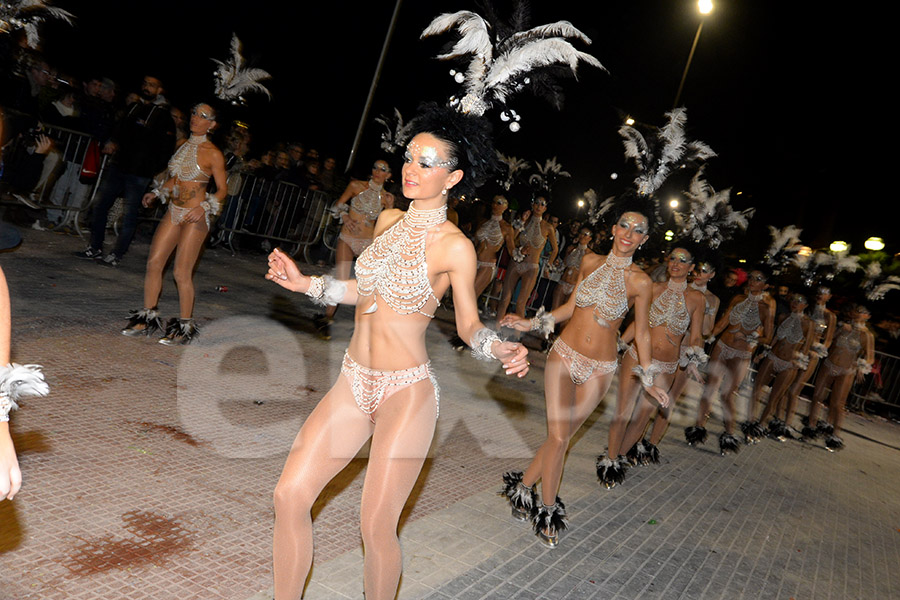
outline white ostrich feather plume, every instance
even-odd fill
[[[688,199],[688,210],[681,224],[683,235],[687,235],[696,242],[704,242],[712,248],[716,248],[724,241],[731,238],[737,230],[745,230],[756,209],[751,208],[736,212],[730,205],[730,188],[717,192],[703,177],[703,167],[701,167],[692,179],[688,191],[684,193]]]
[[[385,130],[381,135],[381,142],[380,147],[387,152],[393,154],[407,142],[409,125],[405,123],[399,110],[395,107],[393,118],[389,117],[381,116],[373,120],[383,126]]]
[[[231,56],[224,62],[216,59],[212,59],[218,66],[214,72],[215,84],[215,94],[219,99],[239,102],[243,102],[243,95],[252,92],[264,93],[270,100],[272,96],[270,92],[260,81],[272,78],[270,74],[263,69],[246,67],[242,51],[242,44],[235,33],[231,41]]]
[[[45,0],[13,0],[11,1],[0,1],[0,33],[7,33],[21,29],[25,30],[27,46],[34,49],[40,45],[39,25],[45,21],[51,19],[60,20],[72,26],[74,15],[66,10],[51,5]]]

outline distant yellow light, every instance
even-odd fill
[[[672,230],[668,230],[665,232],[665,236],[664,236],[666,241],[671,241],[674,237],[674,233]]]
[[[808,257],[812,255],[812,249],[808,246],[801,246],[798,251],[799,256]]]
[[[748,261],[745,259],[739,259],[738,262],[741,263],[745,263]]]
[[[830,251],[837,253],[845,252],[849,249],[849,245],[844,241],[839,241],[839,240],[831,243],[829,247]]]
[[[713,2],[710,0],[699,0],[697,4],[699,12],[704,15],[709,14],[713,9]]]
[[[869,250],[874,251],[882,251],[885,245],[883,239],[879,237],[869,237],[864,243],[864,247]]]
[[[583,207],[585,203],[583,199],[578,199],[577,204],[578,207],[581,208]]]

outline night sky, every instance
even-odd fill
[[[803,242],[818,248],[837,238],[846,239],[858,253],[866,236],[881,235],[896,252],[896,242],[880,220],[851,202],[862,189],[846,174],[862,172],[867,159],[844,141],[843,118],[869,84],[853,67],[852,42],[833,34],[836,28],[857,31],[849,15],[829,12],[818,3],[720,0],[705,22],[680,103],[687,108],[689,137],[707,142],[720,154],[707,165],[707,177],[715,188],[743,192],[731,200],[736,208],[758,208],[745,242],[762,249],[769,241],[766,225],[799,225]],[[229,13],[225,3],[201,0],[143,2],[55,0],[79,17],[75,28],[53,27],[46,32],[45,51],[54,64],[78,77],[98,72],[114,78],[127,90],[135,88],[145,71],[157,72],[166,81],[168,99],[182,107],[212,95],[212,57],[226,59],[232,30],[243,40],[245,56],[274,75],[268,85],[275,99],[251,95],[249,107],[234,115],[250,121],[256,137],[253,155],[275,140],[299,140],[346,163],[395,3],[247,1]],[[612,192],[609,173],[628,173],[617,131],[623,114],[660,126],[672,104],[699,20],[695,2],[687,0],[586,2],[582,0],[532,1],[533,25],[567,19],[593,40],[592,46],[575,45],[599,58],[609,73],[583,66],[577,79],[563,80],[566,100],[561,112],[525,93],[509,104],[522,115],[522,131],[512,134],[494,113],[497,149],[507,154],[539,161],[555,156],[573,176],[554,189],[554,210],[565,217],[574,213],[575,198],[589,188]],[[451,35],[420,41],[418,35],[437,13],[479,9],[473,0],[420,2],[404,1],[353,173],[361,176],[378,150],[380,127],[371,120],[398,108],[408,120],[421,100],[443,100],[458,90],[448,72],[454,65],[433,60]],[[864,187],[866,205],[887,201]]]

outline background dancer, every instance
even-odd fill
[[[144,308],[134,312],[121,334],[129,336],[149,335],[162,327],[157,307],[162,288],[164,269],[173,251],[176,252],[173,271],[179,298],[179,318],[171,318],[159,343],[170,345],[190,344],[198,330],[193,318],[195,295],[193,281],[194,271],[213,219],[220,214],[227,190],[224,154],[206,137],[216,126],[216,113],[209,104],[198,104],[193,109],[190,121],[190,137],[171,158],[168,167],[169,176],[165,183],[144,195],[143,204],[148,207],[157,199],[164,203],[171,201],[168,211],[160,221],[152,240],[148,257],[144,285]],[[216,191],[213,195],[206,191],[211,177],[216,183]]]
[[[384,185],[391,177],[391,169],[386,160],[377,160],[373,165],[370,178],[366,181],[352,180],[333,206],[333,210],[340,215],[342,225],[336,249],[336,276],[338,280],[345,280],[350,277],[353,261],[373,240],[376,221],[382,210],[394,207],[394,196],[384,189]],[[330,338],[328,327],[337,309],[337,305],[327,307],[324,316],[316,323],[321,336],[326,339]]]
[[[691,445],[704,443],[707,436],[705,425],[709,417],[713,395],[720,392],[725,430],[719,437],[719,447],[722,454],[739,451],[739,440],[733,435],[736,421],[734,395],[746,375],[753,351],[758,343],[768,343],[774,332],[774,302],[764,293],[767,287],[767,274],[759,267],[750,272],[746,294],[736,296],[717,323],[713,331],[713,337],[721,335],[711,352],[707,383],[701,397],[695,425],[685,429],[686,442]],[[748,429],[744,432],[749,440],[760,437],[764,432]]]
[[[613,247],[608,256],[589,254],[584,257],[575,292],[566,304],[544,315],[542,308],[536,317],[529,320],[513,314],[507,315],[499,324],[522,331],[539,330],[548,335],[558,322],[568,321],[549,353],[544,377],[548,435],[525,472],[509,472],[504,475],[505,493],[511,504],[513,517],[524,521],[532,511],[536,535],[545,546],[556,547],[560,532],[566,526],[564,505],[558,495],[566,453],[572,437],[591,414],[606,394],[617,369],[617,332],[626,313],[633,305],[635,312],[635,341],[640,359],[640,383],[659,403],[666,404],[666,392],[653,384],[648,317],[652,291],[650,278],[632,262],[635,251],[649,239],[648,215],[652,214],[645,201],[624,202],[620,216],[612,227]],[[536,484],[540,479],[542,505],[537,505]]]
[[[844,406],[854,380],[861,381],[865,375],[869,373],[874,362],[874,336],[866,324],[871,315],[867,307],[857,303],[849,311],[850,322],[839,324],[828,356],[823,362],[816,376],[815,387],[808,417],[808,425],[802,431],[803,438],[815,439],[819,406],[828,396],[829,409],[828,414],[828,426],[824,427],[826,448],[832,451],[841,449],[844,441],[840,437],[844,416]]]
[[[632,464],[658,462],[658,444],[667,426],[675,395],[669,391],[680,362],[700,381],[699,367],[705,364],[707,357],[703,349],[702,329],[706,305],[702,293],[688,287],[687,278],[694,266],[694,258],[689,249],[679,246],[670,251],[667,261],[668,281],[653,284],[653,298],[649,313],[652,366],[657,373],[656,384],[669,393],[669,405],[661,405],[653,398],[641,393],[633,377],[627,376],[637,360],[633,344],[623,357],[619,388],[617,395],[617,412],[609,431],[608,460],[619,456],[626,448]],[[610,487],[622,479],[624,472],[613,478],[614,470],[604,471],[603,483]],[[642,441],[644,432],[654,411],[656,416],[650,442]],[[635,332],[630,324],[622,337],[623,342],[630,342]],[[634,402],[640,396],[636,408]]]
[[[361,505],[361,528],[365,552],[365,596],[371,600],[394,599],[403,565],[396,526],[430,446],[438,413],[439,393],[425,345],[425,332],[444,293],[452,286],[458,334],[469,342],[477,358],[502,360],[507,374],[523,376],[528,372],[527,350],[519,343],[503,342],[479,321],[474,293],[476,254],[471,242],[446,217],[447,193],[470,194],[487,175],[482,166],[492,164],[494,153],[486,120],[430,105],[410,126],[412,139],[407,148],[402,174],[403,194],[412,201],[407,214],[393,208],[381,214],[375,228],[376,238],[357,261],[357,279],[348,281],[304,276],[288,256],[277,250],[270,255],[267,278],[292,291],[304,292],[318,302],[356,305],[355,328],[337,381],[308,417],[294,442],[275,492],[276,517],[274,542],[275,594],[278,600],[300,598],[313,557],[311,509],[323,487],[351,460],[366,441],[372,439]]]

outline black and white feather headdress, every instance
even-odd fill
[[[520,159],[514,156],[507,156],[497,151],[497,156],[506,173],[501,173],[501,177],[498,181],[505,191],[509,192],[513,185],[521,181],[531,164],[525,159]]]
[[[795,263],[800,251],[803,246],[800,240],[799,236],[802,230],[794,225],[789,225],[781,229],[769,225],[769,230],[772,240],[770,245],[765,254],[765,263],[770,266],[773,274],[778,275],[784,271],[788,266]]]
[[[623,125],[619,130],[619,134],[623,137],[626,157],[633,159],[638,170],[638,174],[634,180],[636,192],[641,196],[649,196],[658,189],[674,170],[690,163],[701,162],[717,155],[706,143],[698,141],[688,141],[685,131],[687,117],[685,108],[679,108],[666,113],[667,121],[666,125],[659,129],[653,129],[652,136],[645,137],[634,125]]]
[[[463,97],[451,97],[451,104],[463,112],[479,116],[495,104],[504,104],[512,95],[530,86],[536,93],[553,91],[552,86],[531,86],[533,77],[544,77],[547,73],[539,73],[540,69],[555,66],[562,66],[575,75],[580,61],[605,70],[601,63],[592,55],[576,50],[566,38],[573,38],[590,45],[590,39],[566,20],[520,31],[506,27],[493,28],[483,17],[471,10],[438,15],[421,34],[423,38],[456,29],[461,37],[449,51],[436,57],[442,60],[460,59],[467,56],[471,56],[465,73],[450,71],[456,81],[464,86]],[[510,123],[511,131],[518,131],[520,116],[513,111],[504,111],[500,118]],[[519,9],[519,22],[523,21]]]
[[[532,174],[529,178],[529,184],[540,190],[552,195],[552,190],[555,184],[560,177],[571,177],[571,174],[563,169],[562,165],[557,160],[556,155],[543,163],[535,162],[535,166],[538,172]]]
[[[876,261],[872,261],[866,268],[865,277],[862,283],[862,287],[867,299],[871,301],[878,301],[883,299],[888,292],[895,290],[900,290],[900,276],[894,275],[888,275],[884,273],[881,264]]]
[[[251,92],[256,92],[264,94],[271,100],[271,92],[260,82],[272,77],[266,70],[246,66],[245,59],[242,54],[242,45],[236,34],[233,34],[230,47],[231,55],[226,61],[212,59],[218,66],[214,72],[215,86],[215,95],[222,100],[229,101],[233,104],[246,104],[244,95]]]
[[[405,123],[399,110],[395,108],[393,117],[389,117],[382,115],[374,120],[385,128],[381,135],[381,142],[380,147],[385,151],[392,154],[396,153],[400,148],[404,146],[408,140],[408,124]]]
[[[24,30],[28,46],[35,50],[40,44],[39,26],[45,21],[52,19],[60,20],[70,25],[75,17],[72,13],[60,8],[52,6],[45,0],[0,0],[0,33],[12,33],[19,30]]]
[[[854,272],[860,269],[859,257],[851,255],[847,252],[831,253],[816,251],[807,254],[799,253],[794,257],[793,261],[799,268],[803,283],[808,287],[812,287],[820,283],[832,281],[839,272]]]
[[[749,208],[742,211],[735,211],[729,204],[731,188],[718,192],[703,178],[703,167],[701,167],[694,176],[685,195],[688,199],[688,212],[683,216],[683,237],[689,237],[696,243],[704,243],[711,248],[718,248],[722,242],[731,238],[737,230],[745,231],[749,221],[755,212],[755,208]]]
[[[616,198],[612,196],[600,202],[597,194],[593,189],[589,189],[583,194],[587,209],[587,221],[591,226],[595,226],[599,222],[601,218],[611,210],[615,204]]]

